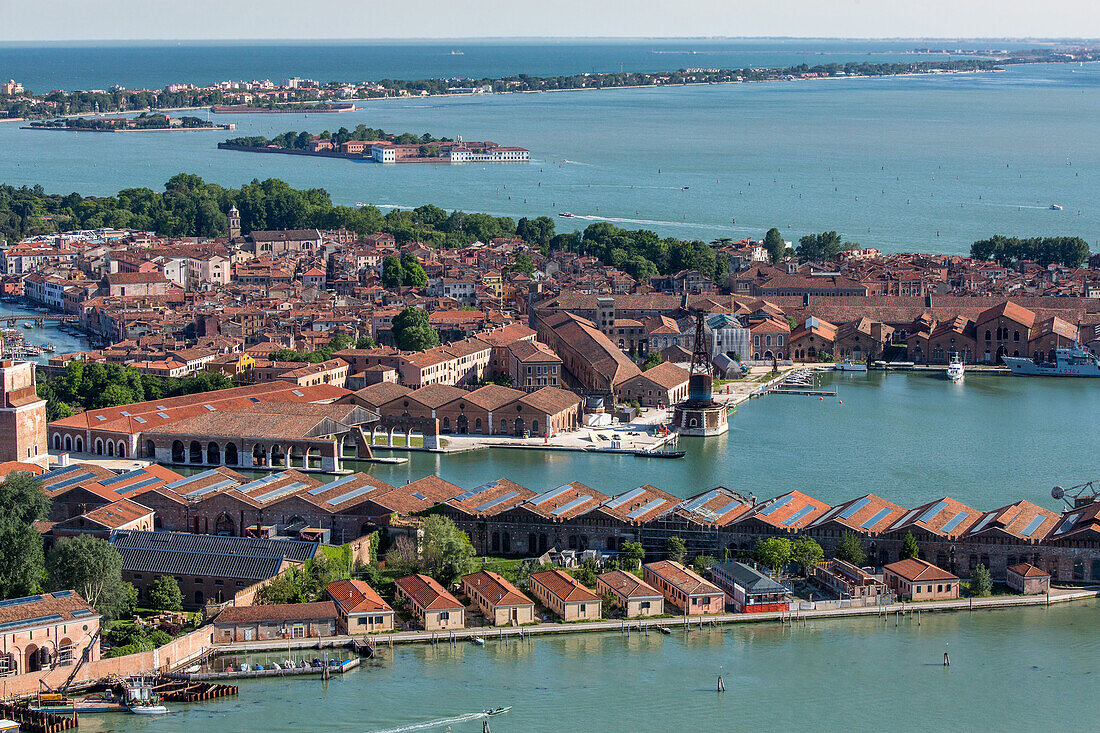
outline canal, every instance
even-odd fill
[[[470,644],[383,648],[377,659],[343,677],[242,681],[238,697],[188,705],[172,704],[172,714],[158,719],[119,715],[80,718],[80,730],[174,733],[216,729],[222,733],[318,730],[367,732],[429,730],[477,733],[482,730],[481,709],[512,705],[512,712],[491,719],[492,733],[590,731],[865,729],[880,727],[894,731],[1030,730],[1041,724],[1060,730],[1093,729],[1095,716],[1089,703],[1100,643],[1095,627],[1100,601],[1087,601],[1058,607],[922,615],[921,621],[868,619],[821,620],[803,625],[760,624],[656,634],[577,634],[524,641],[487,641],[483,648]],[[715,692],[717,676],[722,674],[727,692]],[[942,666],[944,650],[950,651],[951,667]]]

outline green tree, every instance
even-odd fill
[[[786,243],[779,229],[773,227],[767,231],[763,240],[763,246],[768,252],[772,262],[777,263],[781,262],[784,258],[787,248]]]
[[[802,535],[794,539],[791,544],[792,555],[792,559],[800,564],[803,568],[804,573],[808,576],[811,568],[824,560],[824,552],[819,543],[809,536]]]
[[[452,583],[460,577],[473,571],[473,559],[475,552],[467,534],[459,529],[450,518],[439,515],[430,515],[423,524],[423,543],[422,558],[431,575],[446,586]]]
[[[916,539],[910,531],[905,535],[900,552],[900,559],[913,559],[919,557],[919,547]]]
[[[389,289],[395,289],[401,287],[404,282],[404,274],[400,259],[394,255],[390,255],[383,258],[382,267],[381,279],[383,286]]]
[[[837,546],[834,553],[836,558],[856,566],[861,566],[866,558],[866,553],[863,548],[861,538],[855,533],[850,531],[846,531]]]
[[[594,559],[590,558],[585,560],[581,566],[574,570],[572,574],[575,579],[583,585],[590,588],[595,587],[596,583],[596,579],[600,571],[600,569]]]
[[[428,312],[422,309],[409,307],[394,317],[392,324],[392,331],[395,344],[400,349],[410,351],[420,351],[437,346],[440,342],[438,332],[431,326]]]
[[[983,564],[979,563],[974,569],[971,574],[969,588],[971,597],[986,597],[992,595],[993,583],[990,572]]]
[[[376,348],[377,344],[372,337],[368,335],[364,335],[359,337],[356,341],[355,348],[360,349],[371,349]]]
[[[46,566],[50,585],[53,590],[73,589],[107,619],[118,619],[131,607],[131,585],[123,581],[121,576],[122,560],[117,550],[108,541],[88,535],[81,535],[74,538],[61,538],[49,553]]]
[[[427,276],[422,266],[417,258],[412,253],[407,253],[401,256],[401,268],[403,275],[403,284],[407,286],[416,287],[425,287],[427,284]]]
[[[704,574],[707,570],[717,562],[715,557],[707,555],[697,555],[692,562],[692,566],[695,571],[700,574]]]
[[[183,598],[179,584],[173,576],[167,575],[161,575],[156,578],[150,586],[147,593],[147,601],[152,609],[167,611],[181,611]]]
[[[664,360],[660,352],[655,350],[648,352],[642,366],[642,370],[646,371],[662,363]]]
[[[669,536],[666,541],[666,555],[669,560],[682,563],[686,556],[686,545],[683,539],[677,536]]]
[[[851,247],[843,242],[839,234],[833,231],[807,235],[800,238],[798,247],[796,249],[796,254],[802,261],[823,262],[829,262],[835,259],[839,253]]]
[[[15,472],[7,475],[0,484],[0,598],[22,597],[37,592],[44,573],[44,556],[41,536],[32,524],[37,521],[44,520],[49,516],[50,501],[36,478],[25,472]]]
[[[783,537],[771,537],[773,538],[762,539],[757,542],[754,552],[754,559],[759,563],[770,569],[778,575],[793,559],[793,548],[790,540]]]
[[[639,542],[628,542],[623,543],[619,551],[619,557],[622,562],[624,567],[629,570],[637,569],[644,559],[645,553],[643,545]]]

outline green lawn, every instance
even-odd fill
[[[377,446],[389,446],[388,436],[384,434],[378,434],[374,437],[372,445]],[[393,439],[393,447],[406,447],[406,436],[403,434],[394,434]],[[412,435],[408,447],[423,447],[423,437],[418,435]]]

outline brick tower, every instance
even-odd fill
[[[30,362],[16,362],[4,358],[0,363],[0,461],[20,461],[34,463],[47,468],[49,460],[46,433],[46,401],[37,396],[34,364]]]

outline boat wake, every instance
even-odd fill
[[[574,161],[566,159],[563,159],[563,163],[566,164],[580,165],[582,166],[595,167],[594,164],[580,162],[578,161]]]
[[[412,731],[428,730],[451,725],[478,720],[487,717],[486,713],[482,712],[461,715],[443,718],[392,728],[375,731],[371,733],[404,733]]]
[[[605,217],[589,215],[575,214],[572,218],[580,220],[595,221],[603,221],[613,223],[622,223],[646,225],[686,227],[714,230],[733,231],[740,229],[751,229],[747,227],[736,227],[724,225],[709,224],[686,221],[679,221],[650,220],[631,218]]]
[[[971,201],[969,202],[959,202],[962,203],[967,203],[968,205],[987,206],[1021,209],[1028,209],[1045,210],[1049,209],[1049,205],[1045,206],[1021,204],[1001,203],[980,201],[976,202]]]

